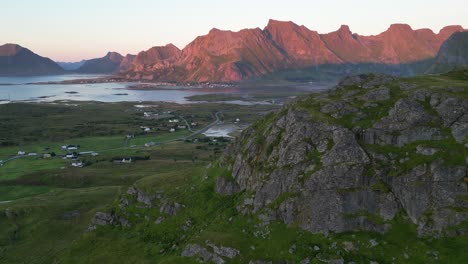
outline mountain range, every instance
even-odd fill
[[[248,79],[254,79],[270,75],[280,75],[285,72],[286,79],[302,80],[330,73],[333,79],[345,74],[373,71],[403,75],[411,75],[431,71],[436,71],[451,66],[439,67],[431,64],[442,63],[445,51],[440,47],[455,46],[465,49],[462,43],[454,44],[461,41],[462,37],[450,39],[451,44],[442,45],[453,33],[466,31],[460,26],[448,26],[435,33],[429,29],[420,29],[414,30],[407,24],[393,24],[383,33],[372,36],[364,36],[352,32],[348,26],[344,25],[334,32],[322,34],[291,22],[271,20],[265,28],[246,29],[236,32],[213,29],[206,35],[197,38],[181,50],[172,44],[150,48],[137,54],[124,56],[115,52],[110,52],[103,57],[86,61],[74,71],[80,73],[91,73],[114,74],[124,79],[172,82],[237,82]],[[22,67],[10,68],[0,70],[0,74],[14,74],[16,70],[22,74],[34,73],[30,71],[22,72]],[[456,60],[452,56],[448,63],[460,63],[464,60]],[[46,71],[37,70],[39,74]],[[57,68],[57,64],[49,67]],[[54,70],[60,72],[60,68]]]
[[[120,75],[128,79],[141,79],[158,81],[181,82],[234,82],[288,70],[294,70],[331,65],[337,67],[365,64],[385,65],[392,69],[400,65],[416,64],[433,59],[437,54],[444,41],[454,33],[464,31],[461,26],[446,26],[437,34],[428,29],[413,30],[408,24],[392,24],[387,31],[375,36],[363,36],[351,32],[348,26],[341,26],[339,30],[326,34],[322,34],[291,22],[286,22],[271,20],[263,30],[259,28],[243,30],[236,32],[213,29],[206,35],[197,38],[181,51],[171,44],[164,47],[154,47],[147,51],[141,53],[135,58],[144,57],[144,59],[134,61],[128,69],[119,71]]]

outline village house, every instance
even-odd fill
[[[191,126],[193,127],[198,126],[198,123],[194,122],[191,122]]]
[[[130,157],[128,158],[124,158],[122,159],[122,163],[128,163],[126,164],[131,163],[132,163],[132,158]]]
[[[171,128],[169,131],[172,133],[176,131],[175,128]]]
[[[141,126],[140,129],[141,129],[145,132],[150,132],[151,130],[151,128],[143,126]]]
[[[78,167],[79,168],[83,167],[83,163],[80,161],[75,161],[77,162],[73,162],[71,165],[74,167]]]
[[[147,147],[151,147],[156,145],[156,143],[152,142],[148,142],[150,143],[145,143],[144,146]]]
[[[42,156],[43,159],[48,159],[52,157],[53,156],[49,153],[44,153]]]
[[[181,129],[186,129],[186,126],[184,125],[179,125],[178,128]]]
[[[28,153],[28,156],[36,156],[39,154],[35,153]]]
[[[61,146],[61,149],[64,150],[77,150],[78,148],[78,146],[76,145],[68,145],[64,146]]]
[[[173,120],[169,120],[169,123],[179,123],[179,119],[171,119]]]
[[[64,158],[67,159],[74,159],[77,157],[73,154],[67,154],[67,156],[66,154]]]
[[[17,155],[22,156],[26,155],[26,152],[22,150],[21,150],[17,152]]]
[[[135,137],[135,135],[133,134],[127,134],[126,137],[127,139],[131,139]]]

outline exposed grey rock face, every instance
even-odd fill
[[[97,212],[92,220],[91,224],[88,228],[89,231],[94,230],[99,226],[103,226],[110,225],[126,227],[128,227],[132,225],[125,219],[117,216],[111,213]]]
[[[234,259],[236,257],[240,254],[239,250],[233,248],[227,247],[222,247],[224,246],[219,247],[215,245],[209,241],[204,242],[211,250],[211,251],[207,248],[197,244],[188,244],[183,251],[181,255],[185,257],[198,257],[205,263],[211,263],[222,264],[226,262],[224,258],[230,259]]]
[[[422,146],[417,146],[416,149],[416,153],[423,155],[430,156],[431,156],[438,152],[439,151],[435,148],[430,148]]]
[[[368,101],[384,101],[390,99],[390,89],[386,87],[384,87],[374,90],[372,90],[368,92],[363,96],[363,100]]]
[[[170,204],[172,203],[165,203],[161,206],[160,211],[160,212],[164,213],[168,215],[173,216],[177,214],[183,207],[183,205],[176,203]]]
[[[432,120],[431,116],[425,112],[424,108],[419,104],[415,102],[408,99],[401,99],[395,103],[394,107],[390,110],[388,115],[374,125],[374,128],[384,130],[389,132],[400,131],[411,128],[415,126],[421,125],[428,122]]]
[[[336,118],[340,118],[351,113],[355,113],[359,110],[351,106],[344,102],[340,101],[335,101],[337,102],[332,102],[325,105],[321,108],[321,112],[324,113],[328,114],[332,114],[332,116]]]
[[[395,80],[395,77],[387,75],[381,74],[361,74],[363,75],[349,76],[344,78],[339,82],[338,87],[355,86],[356,86],[367,89],[375,88],[377,87],[384,86]]]
[[[307,114],[302,112],[291,109],[286,115],[280,118],[270,127],[266,129],[270,134],[266,135],[266,142],[273,142],[278,135],[276,131],[282,131],[282,140],[273,147],[269,155],[255,144],[251,142],[251,135],[244,135],[247,143],[243,145],[236,144],[226,153],[245,153],[245,155],[237,154],[232,167],[232,175],[239,190],[245,190],[254,191],[253,206],[240,205],[238,210],[244,213],[255,213],[261,211],[283,196],[289,197],[279,203],[278,207],[263,217],[272,220],[277,219],[289,224],[296,222],[304,229],[318,233],[341,232],[359,229],[383,232],[388,227],[383,224],[374,223],[368,219],[369,214],[385,219],[392,219],[400,208],[395,198],[389,194],[373,191],[371,187],[377,180],[364,175],[364,167],[369,164],[371,160],[363,149],[357,142],[353,132],[341,127],[310,121]],[[268,161],[266,165],[271,166],[271,172],[252,170],[252,163],[258,156]],[[217,190],[229,189],[233,190],[231,186],[216,186]],[[360,213],[364,211],[369,213],[366,217]],[[218,180],[218,184],[222,185],[227,183]]]
[[[437,112],[441,117],[445,126],[450,128],[453,136],[458,142],[462,142],[468,138],[468,100],[464,100],[457,98],[448,98],[440,103],[436,108]]]
[[[130,187],[127,192],[127,194],[131,195],[134,198],[139,202],[144,204],[147,207],[151,208],[153,205],[153,201],[157,199],[159,199],[162,197],[159,195],[155,195],[146,193],[136,187]]]
[[[225,195],[231,195],[237,193],[239,190],[239,188],[237,184],[231,181],[228,181],[225,177],[221,176],[217,179],[216,190],[214,190],[218,193]]]
[[[370,128],[363,132],[362,138],[366,144],[393,145],[401,147],[411,142],[430,140],[441,140],[447,138],[442,132],[440,128],[430,126],[430,122],[439,122],[440,118],[429,115],[425,110],[424,107],[417,103],[408,99],[400,99],[389,112],[388,116],[384,117]]]
[[[216,191],[224,196],[241,192],[254,193],[236,207],[241,214],[256,214],[263,224],[267,224],[274,220],[280,220],[287,224],[296,224],[306,230],[316,233],[341,232],[361,230],[384,232],[390,227],[388,221],[394,219],[398,212],[403,210],[417,226],[421,235],[439,235],[449,227],[458,225],[468,220],[468,204],[458,198],[467,196],[467,185],[462,181],[467,172],[465,167],[445,167],[440,163],[434,162],[412,168],[398,175],[390,175],[389,171],[397,164],[406,164],[411,158],[408,153],[403,157],[388,153],[384,154],[373,151],[368,145],[389,145],[400,148],[414,142],[444,140],[453,137],[459,142],[465,142],[468,128],[468,101],[451,98],[423,89],[412,92],[413,85],[407,84],[408,97],[397,100],[386,116],[374,122],[366,129],[355,127],[351,129],[324,121],[316,121],[306,112],[290,106],[264,127],[247,129],[236,144],[231,145],[226,151],[222,163],[230,169],[233,174],[217,178]],[[370,101],[389,100],[391,91],[383,85],[389,85],[394,79],[389,77],[377,76],[355,76],[343,80],[337,87],[354,86],[369,89],[362,99]],[[336,118],[357,111],[345,101],[340,100],[319,105],[319,112]],[[432,156],[440,150],[420,145],[412,150],[417,154]],[[443,127],[450,128],[451,134]]]

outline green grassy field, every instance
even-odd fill
[[[221,120],[229,122],[237,117],[251,123],[276,106],[244,106],[213,104],[178,105],[161,103],[155,104],[149,109],[140,109],[129,103],[110,104],[90,103],[79,103],[75,106],[56,104],[16,104],[0,105],[0,160],[6,161],[0,168],[0,263],[77,263],[102,261],[106,263],[118,263],[124,258],[129,262],[140,263],[146,258],[138,253],[132,257],[133,253],[140,250],[141,242],[139,237],[122,238],[119,230],[109,230],[104,237],[95,236],[100,232],[85,232],[96,210],[104,211],[113,206],[116,197],[133,184],[159,185],[162,178],[168,189],[174,190],[181,181],[190,180],[192,171],[199,171],[216,158],[227,143],[209,141],[197,143],[179,141],[192,133],[187,130],[180,130],[170,134],[167,119],[157,120],[144,118],[143,111],[161,112],[169,111],[188,120],[199,124],[198,129],[213,122],[213,113],[219,111]],[[99,156],[83,155],[78,158],[87,165],[82,168],[71,168],[71,161],[62,158],[68,151],[61,150],[61,146],[71,144],[81,146],[76,152],[95,151]],[[72,253],[80,248],[80,241],[88,241],[93,240],[89,245],[96,254],[89,257]],[[113,159],[132,156],[138,160],[130,164],[114,164]],[[38,153],[38,156],[26,156],[11,160],[19,150]],[[150,134],[141,133],[140,126],[153,127]],[[166,143],[148,148],[143,146],[146,142]],[[56,157],[43,159],[41,154],[55,152]],[[127,133],[134,133],[136,137],[129,140],[124,139]],[[148,258],[149,264],[154,261]]]

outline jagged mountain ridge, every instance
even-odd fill
[[[375,36],[362,36],[351,32],[348,26],[342,26],[338,31],[326,34],[320,34],[305,27],[289,22],[270,20],[267,26],[263,29],[246,29],[236,32],[213,29],[207,35],[198,37],[181,51],[176,48],[171,54],[171,60],[162,61],[157,57],[134,61],[128,70],[120,70],[121,76],[130,79],[143,79],[159,81],[186,82],[235,82],[272,73],[283,70],[298,69],[315,66],[371,63],[386,65],[396,65],[414,63],[434,58],[443,42],[453,33],[465,30],[460,26],[449,26],[444,28],[437,34],[428,29],[413,30],[409,25],[401,24],[393,24],[387,31]],[[153,50],[163,49],[166,47],[156,47],[141,53],[141,57]]]

